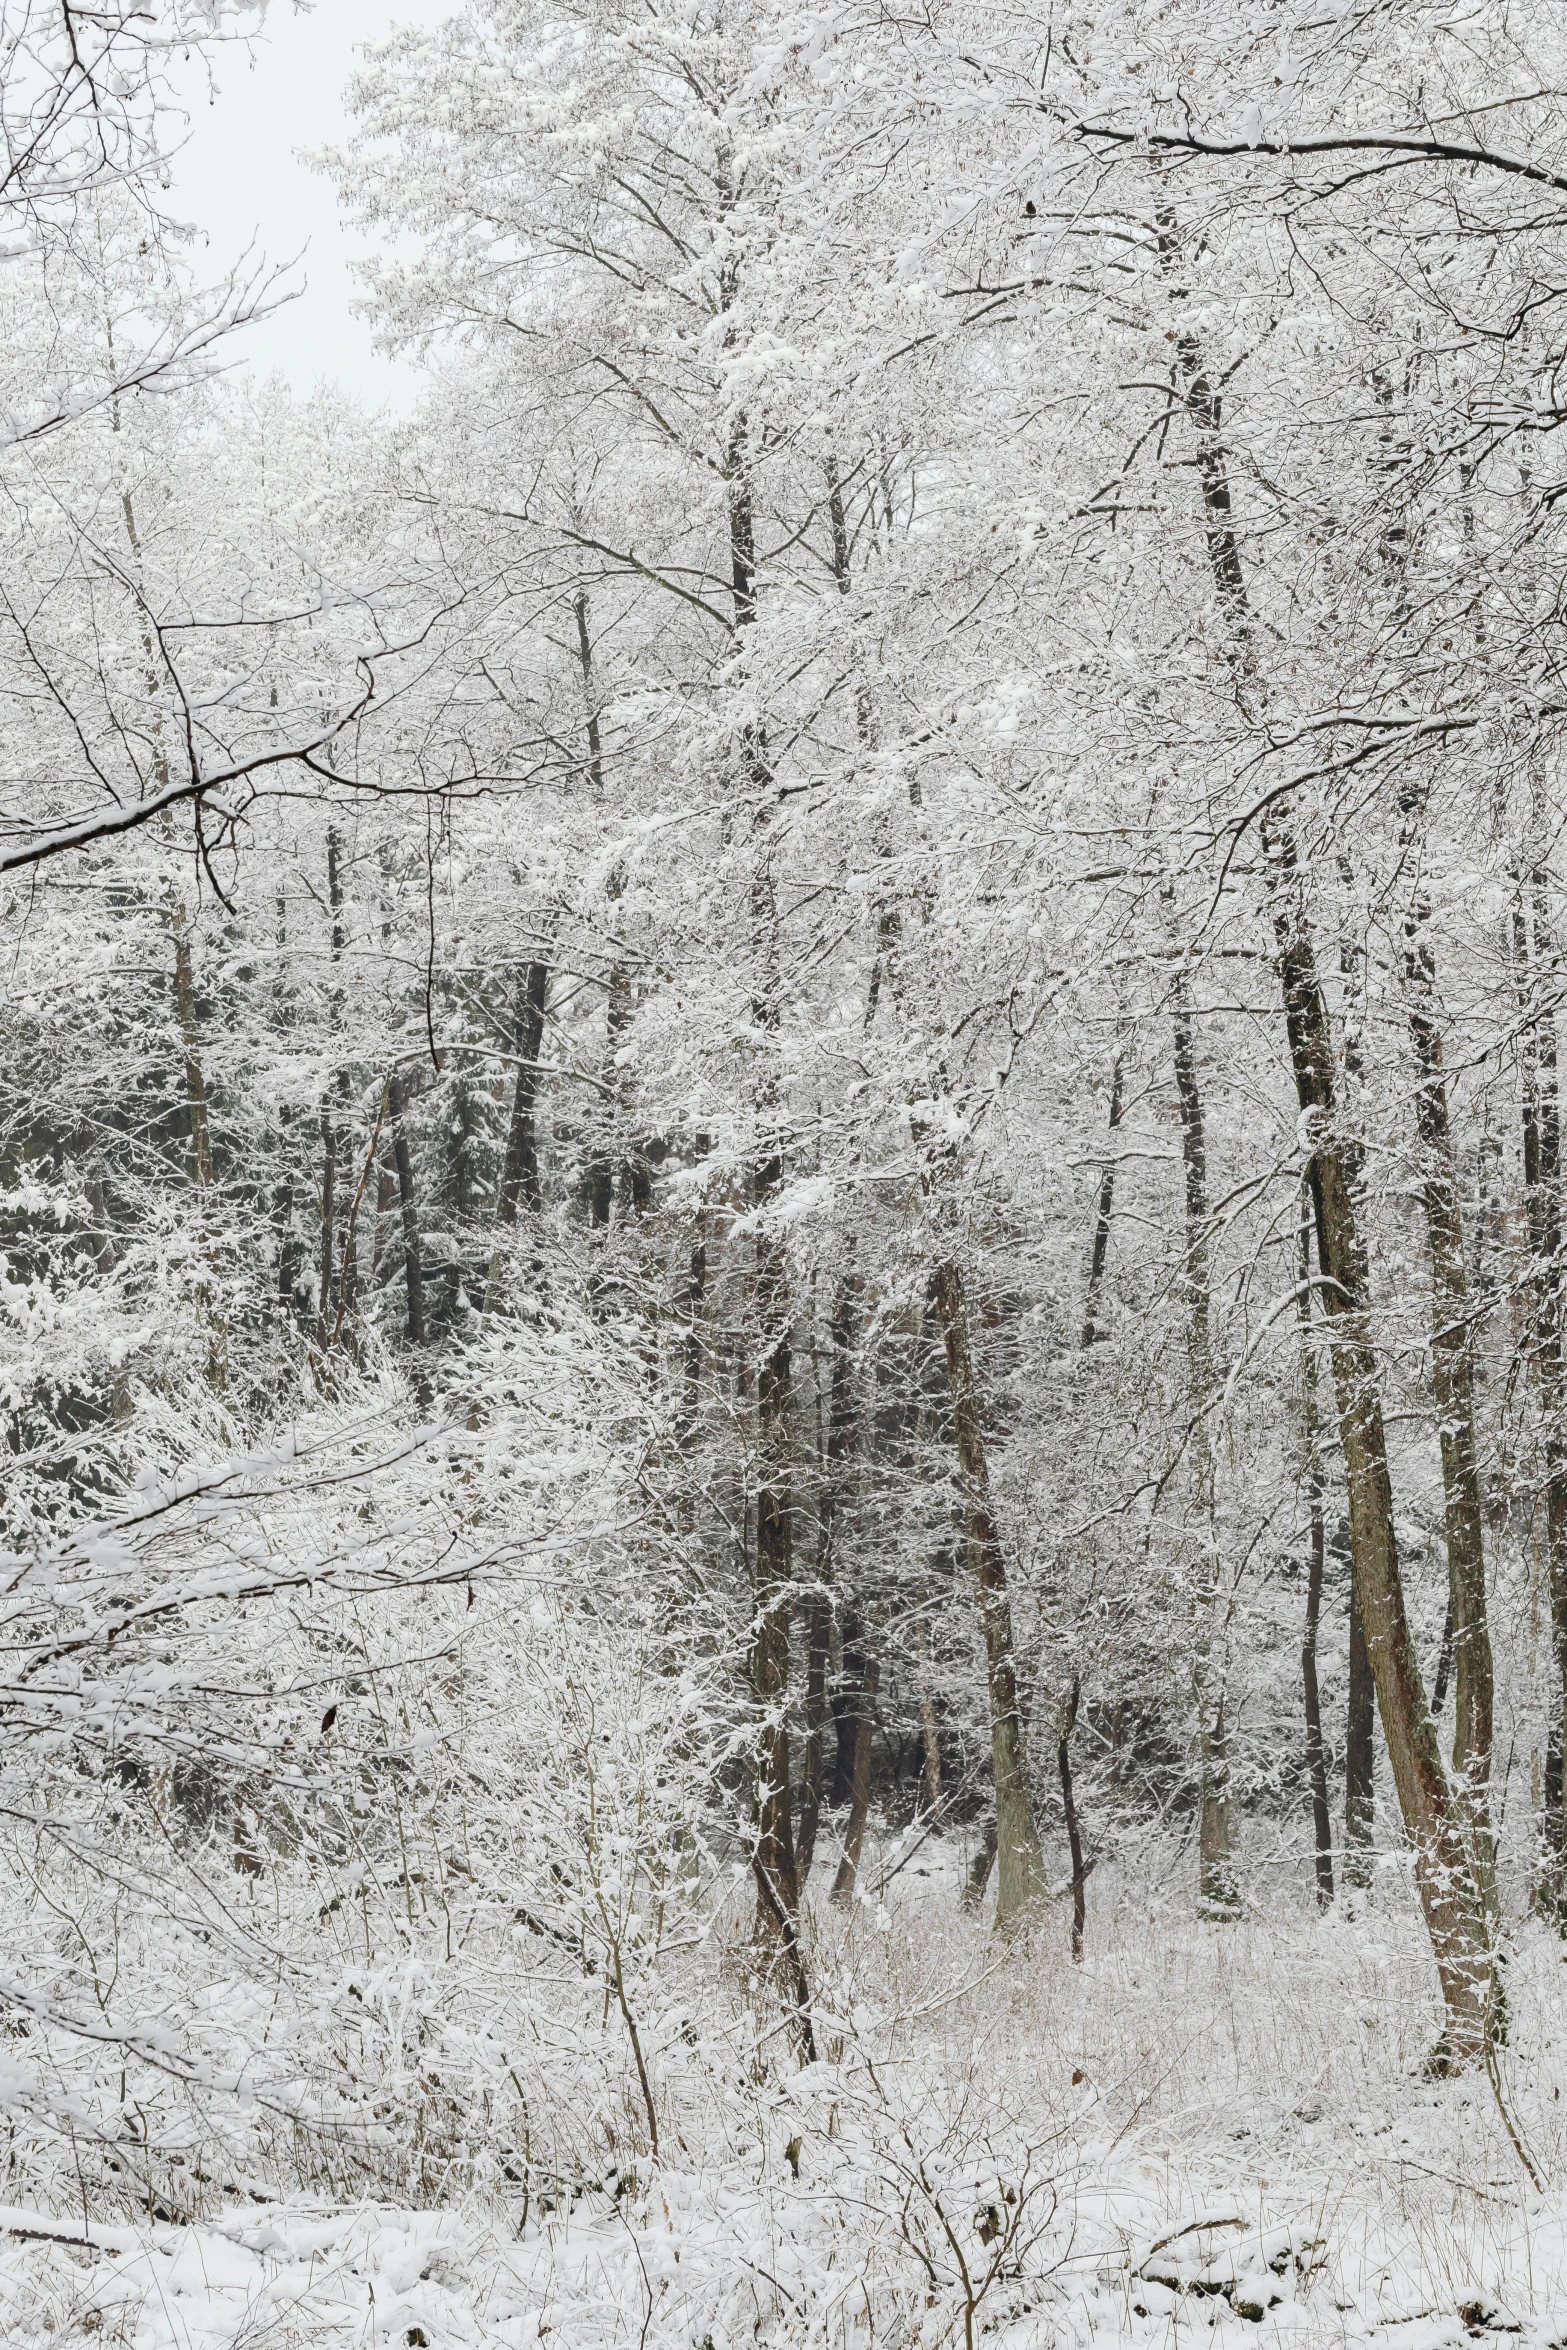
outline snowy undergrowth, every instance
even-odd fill
[[[743,2343],[962,2343],[982,2336],[1011,2350],[1099,2341],[1390,2342],[1422,2350],[1483,2337],[1567,2343],[1567,2110],[1558,2094],[1562,1948],[1542,1931],[1522,1934],[1509,1972],[1514,2025],[1503,2073],[1509,2104],[1547,2191],[1528,2187],[1485,2079],[1433,2084],[1420,2073],[1434,2023],[1428,1960],[1396,1881],[1356,1920],[1294,1912],[1213,1928],[1100,1889],[1100,1913],[1083,1968],[1067,1965],[1055,1912],[1034,1949],[1004,1957],[953,1909],[945,1870],[854,1913],[816,1913],[817,2063],[797,2066],[774,2008],[753,1994],[738,1905],[696,2030],[663,2045],[653,2064],[661,2147],[553,2192],[463,2197],[438,2210],[332,2203],[279,2186],[271,2200],[218,2198],[189,2226],[85,2220],[63,2175],[48,2202],[0,2211],[0,2316],[7,2338],[135,2344],[478,2343],[736,2350]]]

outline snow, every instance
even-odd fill
[[[1431,2082],[1420,2069],[1434,2016],[1414,1908],[1394,1878],[1361,1919],[1283,1914],[1226,1929],[1159,1914],[1102,1884],[1085,1966],[1067,1966],[1053,1908],[1037,1950],[998,1958],[980,1927],[951,1918],[952,1869],[894,1895],[897,1932],[877,1932],[874,1902],[816,1920],[818,2064],[796,2069],[746,2006],[730,2004],[728,2038],[660,2061],[663,2158],[624,2156],[622,2170],[548,2191],[462,2194],[443,2210],[350,2204],[245,2180],[188,2223],[83,2220],[63,2182],[55,2208],[0,2207],[0,2339],[117,2342],[132,2350],[286,2350],[316,2342],[538,2345],[555,2350],[740,2350],[741,2344],[963,2344],[966,2326],[1000,2350],[1081,2350],[1092,2344],[1384,2345],[1425,2350],[1492,2338],[1537,2350],[1567,2342],[1567,2133],[1556,2088],[1562,1946],[1541,1928],[1521,1935],[1509,1970],[1515,2037],[1502,2062],[1509,2101],[1549,2188],[1538,2194],[1522,2176],[1484,2077]]]

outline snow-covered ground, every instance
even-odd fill
[[[449,2209],[337,2208],[287,2190],[180,2225],[88,2222],[65,2196],[0,2210],[0,2321],[5,2339],[246,2350],[312,2343],[534,2345],[560,2350],[736,2350],[749,2343],[930,2345],[985,2337],[1008,2350],[1094,2343],[1382,2343],[1420,2350],[1485,2338],[1567,2345],[1567,2106],[1563,2102],[1563,1945],[1533,1926],[1520,1935],[1509,1972],[1514,2027],[1498,2080],[1542,2191],[1530,2183],[1486,2077],[1435,2083],[1421,2073],[1435,2023],[1428,1962],[1396,1880],[1359,1921],[1294,1912],[1223,1929],[1122,1896],[1073,1970],[1055,1911],[1036,1949],[1003,1958],[943,1904],[819,1921],[819,2062],[796,2067],[763,2013],[748,2019],[742,1952],[731,1953],[732,2064],[662,2062],[660,2154],[566,2193],[465,2200]]]

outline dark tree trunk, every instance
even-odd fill
[[[1071,1953],[1074,1963],[1082,1963],[1086,1922],[1086,1870],[1070,1758],[1070,1741],[1078,1714],[1080,1687],[1078,1679],[1074,1677],[1058,1743],[1058,1767],[1071,1864],[1072,1921]]]
[[[1451,1600],[1449,1600],[1439,1644],[1437,1668],[1435,1676],[1432,1700],[1433,1714],[1440,1719],[1451,1684],[1453,1657],[1453,1622]]]
[[[792,1564],[792,1508],[789,1473],[791,1353],[781,1248],[766,1239],[758,1247],[757,1301],[763,1338],[756,1370],[759,1481],[757,1493],[751,1680],[759,1728],[756,1793],[757,1863],[772,1887],[780,1907],[792,1919],[798,1911],[798,1879],[793,1843],[787,1706]],[[769,1938],[773,1931],[772,1904],[759,1903],[759,1927]]]
[[[830,1703],[835,1739],[835,1753],[829,1803],[834,1810],[845,1808],[851,1800],[860,1696],[867,1661],[858,1611],[841,1598],[839,1603],[840,1669],[831,1691]]]
[[[273,1217],[277,1251],[277,1296],[283,1316],[290,1319],[297,1313],[297,1294],[302,1266],[302,1251],[295,1221],[295,1175],[292,1160],[292,1112],[286,1105],[279,1110],[279,1137],[286,1159],[273,1193]]]
[[[962,1894],[962,1907],[966,1912],[977,1913],[982,1905],[996,1856],[998,1840],[996,1823],[992,1817],[986,1824],[979,1847],[972,1860]]]
[[[1325,1558],[1325,1540],[1320,1493],[1313,1495],[1314,1507],[1311,1526],[1306,1612],[1302,1646],[1302,1674],[1308,1772],[1312,1800],[1316,1875],[1319,1907],[1327,1910],[1334,1901],[1331,1811],[1317,1669],[1317,1652]]]
[[[806,1617],[806,1666],[804,1704],[804,1733],[797,1855],[798,1881],[802,1894],[809,1877],[819,1832],[825,1764],[825,1726],[827,1714],[827,1685],[832,1615],[831,1602],[826,1590],[820,1587],[811,1597]],[[821,1560],[817,1578],[821,1581]]]
[[[1080,1348],[1084,1354],[1098,1342],[1097,1312],[1106,1272],[1108,1244],[1112,1227],[1117,1166],[1115,1151],[1123,1104],[1123,1056],[1118,1052],[1114,1058],[1107,1124],[1109,1141],[1101,1174],[1091,1248]]]
[[[868,1818],[871,1790],[875,1699],[879,1685],[879,1663],[874,1654],[868,1659],[860,1686],[856,1717],[849,1818],[846,1827],[843,1851],[830,1896],[838,1904],[853,1899]]]
[[[579,590],[574,599],[573,608],[576,627],[578,655],[583,684],[587,751],[586,776],[591,789],[597,794],[603,791],[603,766],[600,713],[594,672],[594,657],[590,626],[589,600],[585,590]]]
[[[204,1253],[212,1264],[218,1239],[211,1223],[215,1175],[189,934],[181,909],[175,911],[175,988],[181,1038],[194,1187],[204,1203],[201,1213]],[[197,1297],[207,1336],[206,1377],[214,1393],[223,1394],[228,1386],[228,1332],[211,1285],[203,1281]]]
[[[534,1216],[542,1210],[543,1201],[537,1133],[537,1107],[541,1075],[539,1066],[547,1009],[549,964],[536,958],[519,970],[512,1038],[517,1063],[507,1141],[495,1212],[500,1234],[515,1230],[521,1209]],[[491,1256],[485,1296],[485,1314],[493,1312],[498,1304],[504,1276],[504,1240],[498,1237]]]
[[[630,1024],[632,1007],[630,980],[624,965],[616,965],[609,971],[606,996],[605,1061],[608,1090],[599,1107],[600,1135],[589,1164],[587,1184],[589,1223],[597,1230],[610,1225],[617,1189],[617,1168],[621,1163],[620,1145],[624,1126],[624,1112],[616,1059]],[[632,1188],[629,1173],[622,1167],[621,1195],[629,1201]]]
[[[336,1205],[336,1136],[330,1108],[324,1103],[320,1115],[322,1162],[320,1202],[318,1331],[319,1344],[324,1351],[331,1337],[335,1260]]]
[[[678,1310],[685,1327],[682,1393],[677,1425],[679,1447],[688,1454],[696,1444],[703,1417],[703,1373],[707,1355],[703,1318],[707,1291],[708,1259],[706,1244],[699,1238],[690,1250],[683,1301]],[[678,1521],[682,1534],[689,1539],[697,1534],[696,1478],[689,1476],[682,1480],[678,1505]]]
[[[1199,1847],[1199,1907],[1208,1917],[1229,1919],[1239,1915],[1240,1899],[1231,1851],[1230,1778],[1225,1720],[1226,1688],[1223,1574],[1219,1548],[1215,1469],[1208,1419],[1214,1382],[1211,1324],[1209,1219],[1206,1130],[1189,981],[1183,964],[1176,972],[1172,1001],[1173,1059],[1181,1127],[1184,1178],[1185,1244],[1182,1278],[1187,1310],[1188,1398],[1196,1502],[1203,1553],[1198,1595],[1195,1688],[1200,1770]]]
[[[394,1159],[401,1212],[407,1306],[406,1336],[413,1345],[421,1347],[426,1343],[422,1247],[411,1156],[407,1138],[404,1097],[400,1079],[394,1074],[388,1081],[388,1111],[392,1127]]]

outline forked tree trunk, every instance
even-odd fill
[[[1208,1917],[1231,1920],[1240,1913],[1240,1899],[1231,1850],[1230,1773],[1225,1723],[1227,1624],[1222,1560],[1219,1545],[1214,1457],[1208,1421],[1214,1383],[1212,1342],[1206,1133],[1189,981],[1183,965],[1175,974],[1172,1007],[1175,1077],[1182,1136],[1185,1218],[1183,1278],[1187,1316],[1188,1394],[1195,1493],[1203,1553],[1199,1585],[1194,1680],[1200,1763],[1199,1860],[1199,1908]]]
[[[1335,1129],[1334,1073],[1328,1011],[1301,902],[1293,839],[1276,820],[1264,836],[1291,1058],[1302,1122],[1312,1154],[1309,1167],[1325,1313],[1347,1483],[1354,1582],[1383,1731],[1447,2011],[1441,2061],[1458,2065],[1481,2055],[1496,2016],[1495,1983],[1483,1888],[1476,1877],[1464,1808],[1447,1782],[1406,1611],[1394,1527],[1394,1508],[1369,1311],[1367,1272],[1352,1189]]]
[[[1292,1070],[1307,1148],[1323,1295],[1348,1496],[1354,1586],[1393,1777],[1443,1994],[1447,2021],[1437,2061],[1458,2065],[1481,2056],[1497,2020],[1498,2003],[1484,1896],[1474,1871],[1465,1815],[1447,1780],[1405,1608],[1363,1246],[1344,1138],[1339,1134],[1330,1020],[1307,917],[1296,845],[1285,811],[1277,804],[1262,822],[1264,871],[1275,940]],[[1231,503],[1220,407],[1195,332],[1182,328],[1176,336],[1177,363],[1187,411],[1195,430],[1207,549],[1219,605],[1229,628],[1238,689],[1249,698],[1258,695],[1253,624]],[[1174,241],[1167,222],[1161,222],[1161,244],[1168,262]]]
[[[959,1266],[949,1258],[937,1267],[931,1286],[943,1337],[966,1520],[964,1539],[978,1600],[986,1657],[997,1840],[997,1928],[1007,1933],[1026,1923],[1045,1897],[1046,1881],[1042,1850],[1027,1787],[1008,1586],[1003,1552],[991,1497],[988,1458],[974,1377],[965,1291]]]
[[[1492,1656],[1486,1602],[1483,1511],[1474,1416],[1473,1320],[1470,1310],[1459,1182],[1451,1130],[1441,1036],[1441,1012],[1429,903],[1420,868],[1427,788],[1422,769],[1411,769],[1400,793],[1401,842],[1415,878],[1405,918],[1403,968],[1406,1014],[1417,1075],[1415,1113],[1431,1279],[1431,1359],[1442,1471],[1449,1590],[1442,1658],[1457,1669],[1452,1766],[1456,1791],[1470,1822],[1475,1873],[1490,1909],[1495,1909],[1494,1857],[1489,1823],[1494,1701]],[[1383,534],[1384,563],[1396,590],[1395,625],[1403,629],[1411,620],[1407,589],[1412,537],[1396,501]],[[1383,371],[1373,370],[1373,390],[1385,416],[1383,435],[1388,473],[1397,476],[1409,467],[1410,444],[1394,425],[1394,387]]]

